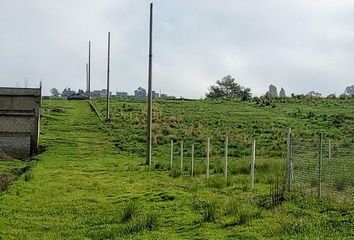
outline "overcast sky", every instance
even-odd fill
[[[255,95],[265,94],[270,83],[285,88],[287,93],[306,93],[312,90],[320,91],[324,96],[331,93],[342,94],[346,86],[354,84],[354,0],[348,0],[202,0],[154,0],[154,34],[153,89],[172,95],[195,98],[203,97],[209,86],[226,75],[233,75],[240,84],[249,87]],[[0,0],[0,86],[16,86],[23,87],[27,80],[28,86],[35,87],[42,78],[45,95],[49,93],[49,88],[56,87],[61,91],[66,87],[85,89],[85,64],[88,60],[88,41],[92,40],[92,89],[104,89],[106,84],[107,42],[107,32],[111,30],[111,71],[112,91],[128,91],[131,95],[138,86],[147,87],[148,39],[148,18],[149,0]]]

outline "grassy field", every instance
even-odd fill
[[[224,101],[155,101],[153,117],[153,133],[154,155],[163,156],[169,153],[170,140],[178,141],[182,139],[186,141],[205,143],[209,136],[214,146],[214,152],[219,153],[226,135],[229,137],[231,156],[239,157],[249,155],[251,140],[256,139],[258,144],[258,155],[274,157],[284,156],[286,152],[286,140],[288,129],[292,127],[295,139],[318,139],[320,132],[325,133],[325,138],[330,138],[335,142],[354,142],[353,134],[354,130],[354,100],[328,99],[280,99],[272,101],[270,106],[255,102]],[[111,105],[111,116],[113,120],[109,123],[114,132],[114,140],[119,149],[141,155],[145,154],[146,116],[146,103],[142,101],[126,100],[114,100]],[[101,115],[105,116],[105,103],[102,98],[95,101]]]
[[[30,171],[13,183],[7,191],[0,196],[0,239],[353,239],[354,197],[340,199],[327,197],[319,199],[310,195],[286,193],[281,204],[273,208],[271,203],[270,186],[276,177],[282,178],[284,162],[286,132],[288,127],[294,127],[297,135],[306,138],[316,135],[318,130],[325,130],[328,135],[339,141],[352,141],[353,125],[353,102],[337,100],[306,102],[275,103],[275,107],[258,105],[254,102],[245,103],[231,102],[185,101],[159,102],[155,104],[154,126],[154,167],[150,169],[144,165],[144,123],[145,109],[143,101],[112,101],[112,120],[108,123],[101,122],[90,109],[87,102],[70,102],[63,100],[45,100],[43,110],[41,143],[46,148]],[[200,143],[197,175],[193,178],[189,177],[187,166],[183,176],[168,171],[170,139],[177,141],[183,138],[187,145],[192,142]],[[222,143],[226,134],[230,137],[231,176],[227,185],[223,180],[219,156],[222,152]],[[213,173],[210,180],[206,181],[203,170],[203,144],[207,136],[212,137],[213,149]],[[250,190],[249,165],[250,141],[256,137],[259,147],[256,170],[256,189]],[[95,102],[100,112],[104,113],[104,104],[100,100]],[[189,166],[189,158],[186,150],[186,165]]]

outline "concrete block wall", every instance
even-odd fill
[[[27,158],[32,154],[37,152],[39,140],[40,122],[41,92],[41,88],[36,89],[32,88],[0,88],[0,150],[13,157],[22,159]],[[28,146],[30,147],[28,152]]]
[[[30,137],[31,137],[30,133],[1,133],[0,131],[0,145],[4,152],[10,156],[15,157],[19,159],[24,159],[28,158],[29,155],[30,157],[31,152]]]

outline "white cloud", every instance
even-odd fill
[[[325,94],[342,92],[346,86],[354,83],[354,74],[352,70],[354,49],[354,2],[349,0],[334,1],[330,0],[309,1],[305,0],[192,0],[155,0],[154,51],[154,89],[180,96],[200,98],[207,91],[207,87],[225,75],[230,74],[236,77],[242,85],[251,87],[256,94],[264,94],[270,82],[283,87],[289,92],[305,93],[311,90],[317,90]],[[147,77],[148,1],[135,0],[125,1],[105,0],[101,1],[37,0],[2,0],[0,8],[0,85],[22,85],[26,77],[33,86],[43,79],[47,95],[51,87],[56,87],[60,90],[67,86],[74,88],[85,88],[85,63],[87,59],[87,40],[93,40],[92,79],[94,88],[105,88],[106,70],[106,51],[107,32],[112,31],[112,90],[126,90],[131,93],[139,86],[146,87]]]

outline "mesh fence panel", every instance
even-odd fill
[[[316,140],[303,140],[292,140],[292,183],[293,189],[297,191],[310,192],[319,195],[353,195],[354,191],[354,145],[350,144],[334,144],[328,139],[322,139],[322,144],[320,139]]]

